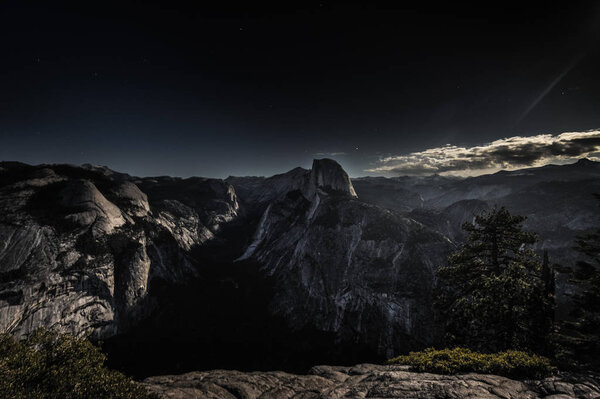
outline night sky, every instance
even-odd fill
[[[449,145],[468,148],[515,136],[552,135],[600,128],[600,4],[569,2],[533,7],[484,2],[488,8],[451,5],[393,6],[385,3],[313,1],[276,3],[191,2],[37,2],[0,0],[0,159],[34,163],[92,163],[140,176],[160,175],[225,177],[229,175],[271,175],[299,166],[309,167],[312,158],[333,157],[353,176],[377,174],[390,157],[405,163],[403,156]],[[600,144],[585,137],[586,151],[575,151],[569,141],[569,155],[589,154]],[[387,172],[400,174],[407,170],[392,165]]]

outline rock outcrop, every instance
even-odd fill
[[[176,284],[196,275],[198,263],[189,252],[215,238],[221,227],[235,219],[239,208],[234,190],[230,185],[216,179],[168,179],[168,183],[156,188],[155,179],[134,179],[127,175],[113,172],[106,168],[59,165],[32,166],[15,163],[3,163],[0,172],[0,331],[23,336],[40,326],[74,334],[105,338],[126,330],[131,325],[147,315],[152,310],[152,301],[148,296],[149,286],[156,277]]]
[[[407,399],[428,398],[435,399],[470,398],[493,399],[532,399],[536,398],[563,399],[574,398],[591,399],[600,397],[600,380],[597,376],[564,374],[542,380],[520,381],[493,375],[471,374],[449,376],[433,374],[409,372],[405,366],[382,366],[367,364],[363,364],[352,367],[316,366],[306,375],[297,375],[280,372],[259,372],[245,373],[236,371],[218,370],[147,378],[142,384],[150,391],[165,399],[232,399],[236,398],[255,399],[328,398],[376,398],[387,399],[398,398]]]
[[[315,159],[310,172],[310,176],[308,181],[308,185],[305,190],[306,195],[310,200],[320,191],[340,193],[351,197],[356,198],[357,196],[351,181],[347,174],[338,163],[330,159]]]
[[[121,211],[118,207],[106,199],[103,195],[90,180],[74,180],[68,182],[64,188],[60,192],[58,197],[60,206],[64,209],[73,210],[66,215],[65,214],[64,219],[82,228],[89,228],[94,236],[100,236],[106,234],[111,234],[116,228],[125,224],[125,220]]]
[[[282,195],[273,196],[261,217],[252,242],[239,260],[249,259],[259,264],[262,270],[277,281],[274,298],[270,307],[273,314],[284,317],[294,328],[315,327],[319,330],[335,333],[340,341],[351,341],[369,345],[380,355],[388,355],[431,340],[434,333],[431,299],[435,270],[445,262],[445,257],[451,244],[448,239],[413,220],[359,200],[347,175],[335,160],[314,160],[312,170],[303,176],[305,184]]]
[[[270,204],[261,219],[255,240],[248,248],[244,256],[257,262],[265,272],[276,280],[275,295],[271,308],[274,314],[281,315],[297,328],[309,325],[324,331],[334,332],[342,340],[356,340],[371,345],[379,354],[388,355],[431,340],[434,329],[432,324],[431,299],[435,270],[445,262],[445,257],[451,244],[447,239],[416,222],[393,213],[348,197],[319,193],[310,201],[298,192],[291,192],[285,200]]]
[[[357,197],[352,183],[348,175],[338,163],[330,159],[315,159],[310,170],[298,167],[288,172],[267,178],[257,177],[228,177],[225,181],[233,185],[240,197],[249,205],[259,205],[282,200],[290,192],[298,190],[310,201],[318,192],[327,192],[345,195],[353,198]]]

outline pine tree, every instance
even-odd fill
[[[572,294],[573,304],[573,309],[570,314],[570,319],[561,323],[559,338],[563,353],[561,361],[568,361],[569,365],[580,366],[600,370],[600,228],[594,232],[578,236],[575,249],[585,258],[577,262],[570,282],[576,285],[576,292]]]
[[[556,273],[552,264],[550,264],[547,250],[544,249],[543,256],[541,276],[543,287],[542,297],[540,302],[543,312],[538,312],[539,322],[538,331],[542,334],[544,346],[540,351],[549,356],[554,356],[556,351],[555,344],[553,338],[555,334],[556,326],[555,312],[556,308],[555,300],[556,284]]]
[[[446,334],[445,344],[461,345],[480,351],[494,352],[510,349],[530,350],[540,353],[548,353],[548,338],[552,324],[553,302],[552,274],[549,269],[544,278],[542,264],[530,246],[536,241],[535,235],[522,230],[523,216],[513,216],[503,207],[496,207],[489,212],[476,216],[474,223],[466,222],[462,228],[468,232],[467,242],[456,252],[448,257],[448,266],[438,269],[438,291],[436,306]]]
[[[549,298],[553,298],[555,294],[555,273],[554,268],[550,265],[547,250],[544,250],[543,256],[542,269],[542,278],[544,285],[545,293]]]

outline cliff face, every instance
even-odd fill
[[[339,339],[364,343],[373,347],[379,354],[390,355],[413,345],[430,341],[435,330],[432,324],[433,316],[430,304],[435,270],[444,263],[450,242],[417,222],[376,206],[359,201],[348,176],[335,161],[324,159],[315,161],[302,186],[269,203],[261,218],[253,241],[239,260],[251,259],[259,264],[264,272],[276,280],[275,295],[271,305],[272,312],[285,318],[294,327],[314,326],[323,331],[334,332]]]
[[[151,288],[157,280],[175,286],[204,278],[202,249],[224,266],[237,254],[237,260],[256,264],[265,277],[273,281],[269,312],[275,317],[282,317],[292,329],[307,328],[334,334],[338,340],[362,343],[382,355],[389,355],[412,344],[429,341],[433,331],[430,301],[434,270],[442,264],[450,243],[446,238],[405,217],[358,200],[349,177],[335,161],[315,160],[311,170],[298,169],[267,179],[231,179],[245,195],[241,199],[247,210],[241,208],[233,185],[214,179],[138,178],[87,165],[82,168],[60,165],[34,167],[21,164],[3,164],[0,183],[0,236],[2,240],[0,251],[0,329],[22,336],[42,326],[76,334],[105,338],[125,332],[152,313],[158,301]],[[249,236],[234,242],[222,231],[229,225],[243,226]],[[254,211],[259,211],[256,227],[249,229]],[[221,299],[214,298],[217,308]]]
[[[195,276],[198,271],[188,251],[215,238],[221,226],[235,219],[238,211],[237,199],[231,186],[218,180],[204,179],[189,180],[171,179],[161,185],[154,179],[128,179],[125,175],[61,165],[33,167],[21,164],[3,164],[0,173],[0,330],[22,336],[39,327],[45,327],[75,334],[105,338],[116,334],[145,316],[153,307],[147,295],[150,282],[154,277],[174,282]],[[157,185],[169,190],[174,198],[168,200],[155,189]],[[139,189],[143,186],[150,196]]]
[[[274,314],[281,315],[297,328],[312,324],[321,330],[335,332],[340,339],[359,341],[371,345],[382,355],[389,355],[412,345],[430,341],[434,329],[430,303],[435,269],[444,263],[451,242],[414,221],[357,200],[352,197],[319,193],[310,201],[298,192],[292,192],[283,200],[269,205],[262,217],[255,240],[243,256],[257,262],[265,272],[276,280],[275,295],[271,308]]]
[[[296,168],[288,172],[267,178],[257,177],[230,177],[225,180],[234,186],[241,199],[250,206],[260,205],[282,200],[290,192],[299,190],[305,198],[310,200],[319,192],[325,192],[336,193],[356,198],[357,196],[352,183],[348,175],[338,163],[330,159],[315,159],[310,170]]]
[[[308,182],[308,186],[304,190],[307,197],[310,199],[320,191],[337,193],[351,197],[356,198],[357,196],[351,181],[346,173],[338,163],[330,159],[314,159]]]

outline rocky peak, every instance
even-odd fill
[[[336,193],[356,198],[357,194],[348,175],[336,161],[329,159],[314,159],[311,171],[298,167],[287,172],[266,178],[260,177],[227,177],[226,182],[234,186],[236,191],[246,204],[262,204],[263,211],[265,204],[275,201],[282,201],[288,193],[298,190],[309,200],[313,200],[318,192],[325,193]]]
[[[349,176],[337,162],[331,159],[314,159],[309,179],[307,192],[309,197],[312,198],[317,191],[321,190],[326,192],[331,191],[342,193],[344,193],[351,197],[357,197],[357,196]]]

